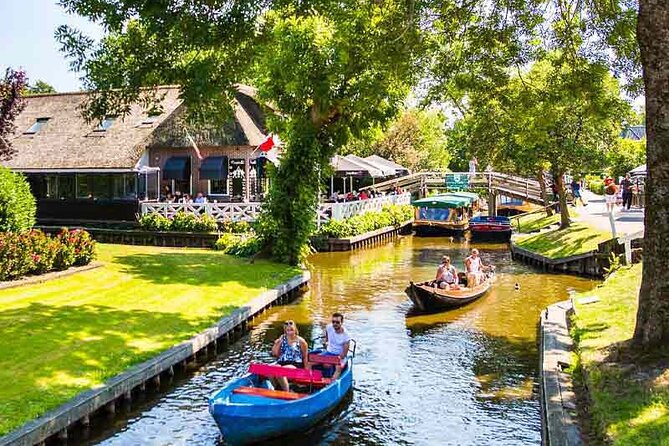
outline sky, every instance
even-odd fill
[[[0,70],[3,75],[7,66],[16,69],[21,68],[25,70],[32,85],[37,80],[44,81],[54,86],[58,92],[77,91],[82,89],[78,74],[71,71],[65,57],[59,50],[59,45],[53,36],[57,27],[64,24],[77,28],[93,38],[99,39],[102,35],[101,27],[79,16],[67,14],[63,8],[57,5],[56,0],[0,0]]]

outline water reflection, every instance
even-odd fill
[[[595,285],[591,281],[571,276],[541,274],[512,261],[505,245],[477,245],[486,260],[497,265],[497,283],[490,293],[469,306],[449,312],[414,316],[404,290],[408,281],[432,277],[442,254],[450,255],[459,269],[470,247],[467,242],[408,237],[383,247],[351,253],[324,253],[311,257],[313,280],[311,291],[298,301],[272,310],[258,320],[252,330],[226,352],[156,399],[139,406],[106,430],[97,432],[90,442],[107,445],[150,444],[218,444],[219,434],[207,411],[206,397],[229,379],[244,372],[250,361],[268,361],[271,342],[281,333],[283,320],[295,320],[306,339],[316,339],[322,333],[332,311],[342,311],[346,316],[346,326],[359,345],[354,371],[354,391],[342,407],[308,433],[280,441],[275,444],[381,445],[386,444],[450,445],[524,445],[541,443],[538,396],[535,390],[538,359],[536,340],[538,314],[546,305],[567,298],[567,289],[584,290]]]

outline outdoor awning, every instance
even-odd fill
[[[379,166],[384,166],[388,168],[394,169],[396,175],[409,175],[409,170],[403,166],[399,164],[389,160],[377,155],[372,155],[364,158],[365,160]]]
[[[184,156],[173,156],[168,159],[163,168],[163,180],[186,180],[190,179],[191,169],[190,157]]]
[[[645,176],[647,173],[647,168],[646,163],[642,165],[637,167],[629,172],[631,176]]]
[[[450,196],[461,197],[469,199],[472,203],[479,200],[479,198],[478,194],[470,192],[466,192],[462,191],[463,192],[450,192],[443,195]]]
[[[381,171],[366,164],[362,164],[355,161],[339,155],[335,155],[332,160],[331,164],[334,170],[334,176],[339,177],[382,177],[383,175]]]
[[[369,161],[364,158],[359,157],[355,155],[350,154],[345,157],[346,159],[367,167],[370,172],[370,175],[375,176],[387,177],[396,175],[396,169],[374,163],[373,161]],[[372,175],[372,172],[376,173],[376,175]]]
[[[200,167],[200,180],[222,180],[227,178],[228,174],[228,158],[225,156],[214,156],[212,157],[208,157],[203,160]]]

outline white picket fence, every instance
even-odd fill
[[[210,215],[220,222],[227,221],[256,221],[262,206],[261,202],[245,203],[178,203],[156,202],[143,202],[141,206],[141,215],[156,213],[171,218],[180,211],[197,215]],[[318,225],[322,224],[331,219],[342,220],[360,214],[368,212],[381,210],[384,206],[392,204],[409,204],[411,200],[411,193],[406,193],[398,195],[390,195],[359,201],[339,203],[321,203],[317,211]]]

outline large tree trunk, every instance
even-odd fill
[[[646,99],[647,165],[645,225],[643,274],[634,340],[638,345],[647,348],[669,344],[669,236],[669,0],[641,0],[637,32],[641,53]]]
[[[560,208],[560,212],[561,220],[560,229],[565,229],[569,227],[571,223],[569,212],[567,205],[566,194],[564,182],[564,172],[561,168],[556,168],[554,175],[554,180],[556,183],[558,190],[558,196]]]
[[[540,185],[541,195],[546,211],[547,217],[551,217],[553,214],[552,208],[550,206],[549,208],[550,202],[548,195],[545,181],[544,176],[544,170],[540,169],[537,174],[537,179]]]

